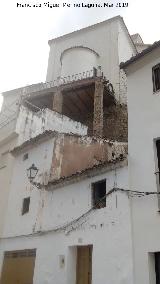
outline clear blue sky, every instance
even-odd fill
[[[32,4],[45,3],[40,0],[27,1],[22,0],[18,1],[12,0],[0,0],[0,34],[1,38],[0,49],[0,92],[5,91],[37,82],[45,81],[49,51],[48,40],[55,37],[81,28],[107,19],[113,16],[120,14],[123,18],[131,34],[139,32],[146,43],[152,43],[160,39],[159,26],[159,22],[160,0],[155,0],[150,2],[145,0],[128,0],[129,8],[72,8],[24,8],[16,8],[16,2],[23,4],[28,3]],[[49,3],[59,3],[61,7],[63,2],[70,3],[105,3],[101,0],[93,1],[54,0]],[[107,2],[111,3],[115,3],[119,2],[114,0]],[[154,3],[152,5],[148,3]]]

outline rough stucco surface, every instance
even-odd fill
[[[54,130],[60,132],[68,133],[72,133],[80,135],[86,135],[87,133],[87,127],[79,122],[73,120],[69,118],[54,111],[48,110],[50,109],[45,109],[41,111],[35,113],[26,108],[22,106],[21,107],[20,112],[18,116],[16,127],[16,131],[19,135],[18,142],[19,145],[26,141],[27,140],[32,138],[45,131],[46,130]]]
[[[15,145],[17,141],[17,140],[15,137],[13,140],[8,143],[6,143],[0,147],[0,197],[0,236],[2,235],[4,223],[5,223],[5,217],[8,200],[9,193],[11,180],[12,176],[13,166],[14,162],[14,158],[13,157],[9,152]]]
[[[132,249],[130,219],[130,206],[128,196],[123,193],[119,193],[108,196],[106,208],[91,211],[93,212],[75,224],[74,227],[69,226],[63,231],[55,233],[52,229],[75,219],[91,208],[92,204],[91,183],[100,180],[106,179],[106,183],[107,191],[113,187],[116,182],[118,187],[128,188],[128,176],[127,167],[121,168],[116,170],[116,175],[114,170],[110,172],[84,180],[68,186],[49,192],[43,192],[31,187],[25,175],[25,170],[27,165],[31,164],[32,160],[37,157],[37,162],[41,170],[47,170],[50,159],[51,145],[44,143],[43,148],[42,145],[31,151],[28,159],[25,163],[22,161],[23,155],[21,155],[16,159],[15,163],[13,180],[11,188],[11,195],[9,201],[9,209],[7,217],[7,225],[5,229],[5,235],[12,236],[33,233],[39,230],[45,231],[49,230],[50,232],[38,235],[33,235],[26,237],[22,236],[1,241],[0,248],[0,267],[2,267],[3,259],[3,252],[6,251],[36,248],[36,259],[33,284],[49,284],[53,283],[70,284],[75,284],[76,270],[76,246],[81,245],[93,245],[92,266],[92,281],[96,284],[110,283],[115,284],[133,284],[132,268]],[[22,217],[21,210],[22,198],[29,195],[31,197],[30,212]],[[60,267],[59,260],[59,255],[64,255],[65,259],[64,269]],[[17,171],[20,175],[20,180],[16,179]],[[46,159],[45,149],[49,150]],[[42,155],[37,156],[40,150]]]
[[[65,135],[61,135],[55,139],[55,145],[53,150],[53,154],[51,170],[51,180],[57,179],[61,177],[66,177],[76,173],[100,164],[100,163],[112,161],[117,158],[121,155],[126,157],[127,151],[127,144],[115,142],[113,144],[106,140],[93,138],[89,137],[80,137]]]
[[[92,213],[73,227],[69,226],[64,230],[55,233],[53,229],[57,226],[62,226],[83,214],[92,208],[92,183],[106,178],[106,193],[115,186],[128,189],[128,167],[115,168],[108,172],[101,172],[95,176],[89,177],[74,184],[66,185],[53,191],[39,190],[30,184],[25,171],[34,161],[39,170],[36,180],[45,184],[49,178],[55,179],[73,174],[97,165],[102,162],[114,160],[121,155],[126,155],[126,144],[86,137],[79,137],[60,134],[56,136],[28,148],[15,157],[12,180],[8,179],[10,191],[6,220],[3,236],[8,238],[0,241],[0,270],[2,266],[4,251],[36,247],[37,251],[33,284],[76,284],[76,245],[93,245],[93,252],[92,261],[93,267],[92,280],[94,284],[133,284],[132,265],[133,259],[130,214],[130,202],[127,194],[118,193],[110,195],[107,200],[106,207],[99,210],[92,210]],[[64,49],[69,48],[75,44],[82,44],[96,50],[100,55],[97,64],[102,66],[105,75],[114,86],[116,99],[119,103],[126,102],[125,90],[120,91],[121,82],[125,89],[124,76],[120,77],[118,60],[120,51],[118,49],[118,19],[115,22],[82,31],[71,38],[58,40],[57,45],[52,45],[50,53],[47,80],[56,79],[62,72],[59,58]],[[81,135],[87,134],[87,127],[66,117],[47,110],[41,112],[41,116],[24,109],[16,127],[11,128],[19,134],[19,143],[36,136],[48,129],[56,130],[60,132],[71,132]],[[104,136],[112,140],[127,141],[127,112],[125,106],[115,105],[104,110]],[[22,216],[22,204],[24,197],[31,197],[29,212]],[[81,56],[77,56],[77,64],[82,63],[82,70],[86,71],[90,66],[87,61],[81,60]],[[93,114],[91,122],[89,116],[79,119],[83,122],[90,126],[89,133],[93,126]],[[59,255],[65,256],[64,270],[59,266]],[[128,45],[128,40],[121,39],[120,44],[122,52],[124,47]],[[68,71],[70,75],[75,64],[73,60]],[[133,49],[131,46],[125,54],[128,58]],[[23,156],[27,151],[28,159],[24,160]],[[43,234],[32,235],[41,230]],[[95,41],[95,37],[101,39]]]
[[[160,92],[153,93],[152,72],[152,67],[160,63],[160,53],[158,49],[145,56],[128,68],[129,72],[127,79],[128,85],[129,133],[129,161],[130,169],[129,174],[130,188],[145,191],[159,192],[159,175],[155,175],[155,171],[159,171],[157,159],[156,146],[155,140],[160,137],[160,113],[159,109],[160,103]],[[150,266],[152,256],[154,261],[154,252],[160,252],[160,219],[158,201],[156,194],[154,197],[135,198],[132,203],[133,233],[134,256],[135,274],[135,284],[156,284],[155,273],[154,263]],[[148,278],[152,276],[152,281]]]

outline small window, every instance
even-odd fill
[[[26,153],[25,155],[24,153],[23,160],[24,161],[28,159],[28,153]]]
[[[98,209],[101,208],[107,207],[106,206],[106,180],[100,180],[102,181],[97,181],[99,182],[92,183],[92,193],[93,207]]]
[[[153,91],[155,92],[159,90],[160,90],[160,64],[158,64],[152,68],[152,73],[153,87]]]
[[[28,198],[24,198],[23,201],[22,211],[22,215],[23,215],[29,212],[30,201],[30,197],[26,197]]]

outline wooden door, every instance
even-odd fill
[[[35,250],[25,250],[23,251],[17,251],[9,252],[5,253],[1,278],[0,283],[1,284],[33,284],[33,279],[35,260]]]
[[[78,247],[77,248],[77,271],[76,284],[91,284],[92,280],[92,246],[80,246]]]

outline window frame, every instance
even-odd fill
[[[21,209],[22,216],[28,213],[29,213],[30,205],[30,197],[25,197],[24,199],[23,197],[22,210]]]
[[[152,75],[153,89],[153,93],[159,92],[160,90],[160,63],[156,64],[156,65],[152,67]],[[156,88],[156,84],[155,71],[157,69],[159,69],[159,88]]]
[[[96,185],[102,183],[104,183],[105,181],[105,194],[106,196],[106,180],[105,178],[100,180],[99,180],[91,183],[91,187],[92,201],[92,206],[94,209],[98,209],[105,208],[106,206],[106,198],[104,198],[104,202],[102,199],[102,205],[98,205],[98,203],[96,205],[95,191],[97,190],[98,192],[98,189],[95,188]],[[103,197],[99,199],[100,201]],[[98,199],[96,200],[98,201]]]

